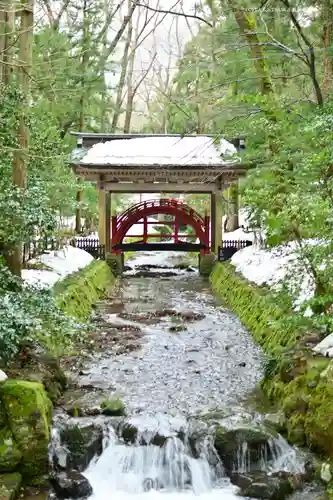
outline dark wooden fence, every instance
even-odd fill
[[[23,263],[25,263],[32,259],[37,257],[43,254],[53,250],[57,250],[61,247],[63,242],[58,238],[53,236],[43,235],[39,237],[32,238],[24,244],[23,249]]]
[[[79,239],[74,238],[71,242],[71,245],[80,249],[84,250],[90,254],[96,259],[104,259],[105,257],[105,245],[100,244],[98,239],[96,238],[89,238]]]
[[[237,251],[241,249],[253,245],[252,241],[248,240],[231,240],[229,241],[227,240],[222,242],[222,246],[218,246],[218,260],[221,261],[225,261],[231,259],[231,258]]]

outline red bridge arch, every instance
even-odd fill
[[[181,221],[181,224],[192,226],[195,232],[195,239],[196,237],[205,248],[200,252],[204,253],[209,252],[209,216],[203,217],[196,211],[180,200],[174,199],[153,199],[155,200],[144,201],[132,206],[120,215],[112,217],[112,225],[111,248],[114,253],[120,253],[120,250],[115,250],[114,247],[122,243],[130,228],[141,220],[154,215],[164,214],[174,216],[175,220]],[[158,220],[155,225],[159,225]]]

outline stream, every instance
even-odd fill
[[[291,447],[281,436],[264,428],[264,417],[247,408],[245,400],[262,376],[264,355],[235,315],[221,305],[210,291],[209,283],[200,277],[196,269],[184,266],[184,257],[175,252],[138,254],[128,262],[129,270],[125,273],[116,296],[97,305],[93,319],[103,325],[110,325],[114,328],[127,328],[133,332],[124,348],[119,352],[117,342],[111,351],[99,353],[84,370],[76,373],[76,382],[83,387],[93,387],[94,391],[87,396],[86,404],[98,406],[101,397],[120,397],[126,408],[126,417],[73,417],[65,421],[61,412],[56,417],[51,455],[64,448],[59,438],[61,426],[73,423],[80,425],[100,424],[103,428],[103,452],[82,471],[92,487],[91,500],[166,499],[181,500],[196,496],[204,500],[233,500],[239,497],[240,489],[244,498],[284,499],[282,484],[305,474],[308,457],[301,451]],[[215,431],[220,424],[225,428],[230,441],[221,444],[221,450],[216,445]],[[303,500],[317,498],[310,486],[290,497]]]

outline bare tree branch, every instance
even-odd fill
[[[212,27],[214,26],[208,21],[200,16],[198,16],[194,14],[188,14],[188,13],[172,11],[173,10],[157,9],[152,7],[148,5],[138,3],[138,6],[142,7],[155,12],[160,13],[168,14],[182,17],[195,19],[203,22],[209,26]]]
[[[110,44],[106,53],[104,56],[105,60],[107,60],[109,56],[113,53],[127,26],[129,22],[132,17],[135,10],[138,5],[138,0],[133,0],[133,2],[127,16],[124,17],[122,24],[114,38]]]
[[[316,62],[315,53],[313,45],[310,40],[305,33],[295,15],[290,4],[289,0],[281,0],[283,4],[287,7],[291,20],[297,31],[299,35],[305,44],[308,48],[309,52],[308,59],[308,65],[311,77],[316,95],[318,105],[322,106],[324,103],[323,95],[317,78],[316,67]]]
[[[49,22],[52,28],[56,31],[59,29],[60,22],[63,15],[66,11],[69,5],[70,1],[71,0],[64,0],[64,1],[57,16],[55,16],[50,5],[49,0],[42,0],[42,3],[45,7]]]

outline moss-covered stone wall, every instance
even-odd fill
[[[0,486],[8,474],[15,472],[19,483],[23,477],[25,483],[38,485],[43,483],[47,484],[48,474],[48,447],[51,433],[52,411],[52,404],[46,393],[42,384],[36,382],[21,380],[8,380],[0,384]]]
[[[273,405],[281,412],[283,420],[283,431],[289,440],[296,444],[306,446],[333,462],[333,360],[313,354],[312,348],[320,339],[318,333],[301,331],[291,325],[287,327],[281,325],[281,317],[286,313],[274,302],[274,298],[268,289],[251,284],[236,272],[231,264],[217,263],[214,268],[210,277],[212,288],[231,310],[236,313],[243,323],[252,333],[254,338],[263,348],[267,354],[264,378],[261,383],[262,388]]]
[[[56,296],[58,306],[67,314],[73,317],[79,321],[84,321],[88,319],[91,313],[92,305],[103,296],[114,282],[115,278],[108,264],[104,261],[94,261],[85,268],[69,276],[62,281],[56,284],[54,288],[54,292]]]
[[[256,341],[263,346],[266,351],[274,353],[276,350],[292,346],[296,343],[297,339],[301,337],[301,332],[281,324],[281,317],[284,313],[282,309],[276,305],[274,298],[270,295],[268,290],[251,284],[241,276],[235,272],[234,267],[227,263],[216,263],[210,276],[210,280],[214,291],[221,297],[228,307],[236,313],[241,320],[251,331]]]
[[[55,403],[66,385],[66,380],[61,370],[59,361],[46,351],[39,354],[31,354],[32,362],[17,370],[14,365],[6,370],[9,378],[0,384],[0,499],[17,497],[21,483],[38,486],[48,484],[48,447],[51,433],[52,413],[52,399]],[[115,278],[106,262],[102,261],[93,261],[90,265],[55,285],[54,292],[59,307],[67,314],[82,322],[89,318],[94,303],[106,295],[107,291],[115,283]]]

